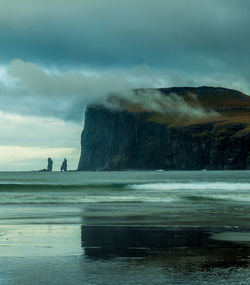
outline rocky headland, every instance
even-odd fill
[[[177,87],[161,89],[143,89],[133,90],[133,94],[127,97],[111,96],[106,104],[92,104],[87,107],[85,117],[85,124],[81,139],[81,153],[78,170],[126,170],[130,169],[147,170],[155,170],[159,169],[168,170],[223,170],[250,169],[250,97],[236,90],[214,87]]]

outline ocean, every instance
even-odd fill
[[[85,172],[0,172],[0,284],[53,284],[188,284],[250,284],[250,171],[160,171]]]

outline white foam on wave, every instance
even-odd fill
[[[169,197],[160,198],[162,197],[158,197],[134,196],[96,196],[94,197],[87,197],[85,201],[88,202],[172,202],[176,200],[176,199]]]
[[[8,203],[13,204],[44,204],[49,203],[58,204],[62,204],[96,203],[110,203],[117,202],[115,203],[124,202],[162,202],[169,203],[174,201],[178,199],[170,197],[156,197],[140,195],[98,195],[76,196],[43,196],[27,195],[23,195],[23,197],[12,195],[6,195],[1,199],[0,204],[4,204]]]
[[[250,202],[250,194],[248,195],[240,195],[236,193],[233,195],[234,194],[224,195],[216,195],[210,196],[213,198],[223,200],[229,200],[239,202]]]
[[[233,190],[250,190],[250,183],[241,183],[219,182],[213,183],[207,182],[203,182],[199,183],[158,183],[136,184],[132,184],[127,186],[129,189],[140,190],[170,191],[175,190],[224,190],[228,191]]]

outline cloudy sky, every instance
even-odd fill
[[[124,92],[136,87],[198,86],[205,85],[233,88],[250,94],[250,0],[97,0],[0,0],[0,166],[0,170],[23,170],[40,169],[46,167],[47,157],[51,156],[55,162],[54,166],[58,169],[63,158],[67,156],[70,169],[76,169],[80,150],[80,136],[84,121],[84,109],[88,103],[100,100],[111,91]]]

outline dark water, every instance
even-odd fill
[[[35,173],[0,173],[0,284],[250,284],[250,171],[206,171],[168,172],[156,171],[154,172],[101,172]]]

